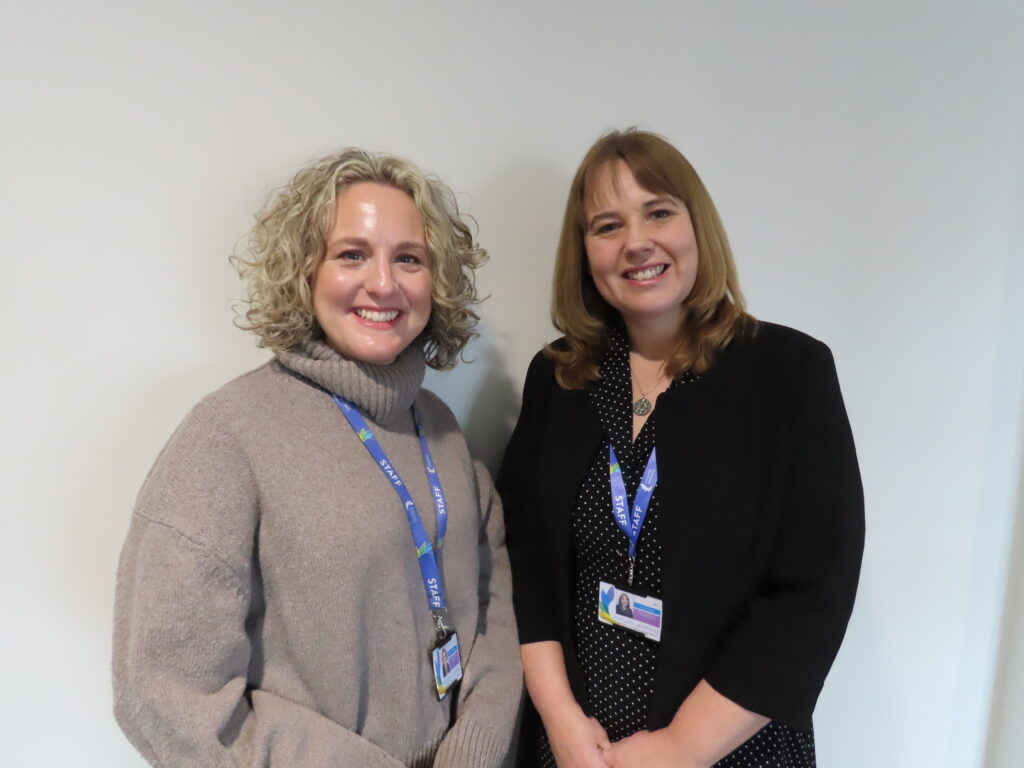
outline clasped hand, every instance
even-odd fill
[[[609,768],[705,768],[681,755],[679,747],[674,741],[668,728],[651,731],[639,731],[613,744],[606,750],[602,754]]]
[[[580,712],[578,716],[570,716],[548,727],[548,736],[558,768],[705,768],[680,756],[678,746],[674,743],[669,730],[641,731],[612,744],[609,740],[603,727],[593,717],[584,717]]]

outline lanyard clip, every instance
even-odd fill
[[[628,586],[632,588],[635,574],[635,564],[636,558],[631,554],[628,558],[628,573],[627,578]]]
[[[434,613],[435,629],[436,634],[439,641],[444,639],[449,633],[448,627],[445,625],[444,616],[440,613]]]

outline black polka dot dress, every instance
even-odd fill
[[[648,701],[654,687],[658,644],[638,634],[597,621],[598,586],[602,580],[625,588],[628,575],[628,537],[616,526],[612,511],[608,458],[609,440],[619,461],[630,500],[634,497],[654,443],[658,412],[655,408],[632,444],[632,393],[627,341],[624,331],[616,329],[609,334],[607,351],[601,368],[602,378],[589,395],[606,435],[583,480],[572,518],[572,538],[574,549],[573,619],[575,648],[593,714],[614,742],[647,727]],[[773,723],[717,764],[715,768],[815,768],[813,736]],[[660,509],[655,489],[638,541],[632,592],[658,597],[662,594],[662,548],[658,531],[659,516],[668,512]],[[557,765],[542,728],[538,748],[539,764],[545,768]],[[672,383],[669,389],[691,383],[695,377],[687,373]]]

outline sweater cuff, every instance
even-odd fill
[[[467,718],[460,718],[443,739],[434,759],[434,768],[483,768],[490,767],[497,768],[505,757],[509,744],[505,741],[498,739],[489,728],[478,724]]]

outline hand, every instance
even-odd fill
[[[653,731],[639,731],[615,743],[604,754],[607,764],[612,768],[708,768],[699,765],[686,757],[680,755],[680,751],[666,728]]]
[[[577,707],[574,711],[563,714],[549,722],[545,721],[545,728],[558,768],[607,768],[607,763],[604,756],[611,745],[605,731],[595,718],[586,717]]]

